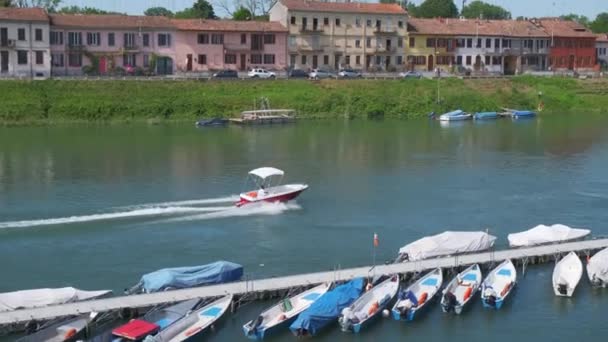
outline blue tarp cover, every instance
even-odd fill
[[[295,332],[301,329],[305,329],[309,335],[315,335],[324,327],[337,319],[340,315],[343,309],[347,307],[355,301],[361,294],[363,286],[363,278],[356,278],[347,283],[337,287],[323,295],[306,310],[300,314],[296,320],[291,324],[290,329]]]
[[[141,279],[141,283],[145,291],[149,293],[152,292],[162,291],[170,288],[177,289],[236,281],[242,278],[243,272],[243,267],[235,263],[224,261],[218,261],[213,263],[205,265],[188,267],[168,268],[145,274]]]

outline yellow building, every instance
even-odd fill
[[[319,68],[336,70],[346,67],[368,70],[385,70],[392,71],[402,69],[405,63],[405,38],[407,34],[407,13],[397,4],[364,3],[346,2],[342,3],[305,0],[280,0],[270,10],[270,20],[282,23],[289,30],[288,45],[288,64],[290,68],[308,69]]]
[[[408,70],[427,71],[434,71],[436,67],[446,71],[451,71],[455,61],[455,51],[457,42],[452,35],[444,35],[436,32],[437,25],[432,23],[434,19],[422,19],[410,18],[408,24],[407,51],[407,56],[406,61]],[[432,28],[426,26],[433,25]]]

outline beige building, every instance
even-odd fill
[[[347,2],[343,3],[304,0],[279,0],[270,10],[270,20],[281,22],[288,30],[288,64],[290,68],[308,69],[313,68],[331,69],[335,70],[346,67],[374,71],[386,70],[391,71],[402,69],[405,63],[405,38],[407,34],[407,12],[396,4],[362,3]]]

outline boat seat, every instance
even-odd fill
[[[508,276],[511,276],[511,271],[508,269],[502,269],[497,272],[498,275]]]
[[[477,278],[476,274],[472,273],[467,273],[462,277],[462,281],[471,281],[475,282],[477,279]]]
[[[320,295],[319,293],[314,292],[309,294],[308,294],[302,298],[303,300],[312,301],[316,300]]]
[[[216,317],[220,314],[222,310],[218,307],[213,307],[211,308],[210,308],[201,313],[200,316],[203,316]]]
[[[421,285],[428,286],[436,286],[438,281],[436,278],[429,278],[427,279],[421,283]]]

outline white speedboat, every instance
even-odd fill
[[[597,286],[604,287],[608,286],[608,247],[595,254],[595,255],[587,260],[587,273],[590,281],[593,286]]]
[[[583,266],[579,257],[573,252],[571,252],[560,260],[555,266],[552,278],[553,289],[556,296],[564,296],[571,297],[582,276],[583,270]]]
[[[243,327],[244,335],[250,338],[261,340],[273,333],[281,327],[290,324],[299,314],[305,310],[319,298],[325,294],[331,286],[331,283],[327,284],[322,284],[292,297],[282,300],[277,304],[266,310],[259,315],[257,319],[247,322]]]
[[[482,274],[478,265],[476,264],[469,267],[452,279],[443,292],[441,303],[442,310],[447,313],[453,312],[460,315],[467,304],[468,304],[475,295],[480,286],[482,278]]]
[[[249,177],[257,189],[240,194],[240,200],[235,204],[239,207],[246,204],[260,202],[286,202],[294,199],[307,189],[309,185],[303,184],[289,184],[281,185],[281,181],[284,175],[284,171],[271,167],[260,167],[249,172]]]
[[[404,290],[401,290],[397,301],[392,310],[392,315],[395,320],[404,320],[411,321],[415,319],[435,296],[441,288],[443,283],[442,269],[438,268],[428,273]]]
[[[484,307],[491,308],[500,309],[508,296],[516,285],[516,270],[511,260],[505,260],[490,272],[484,280],[481,286],[481,298]]]

